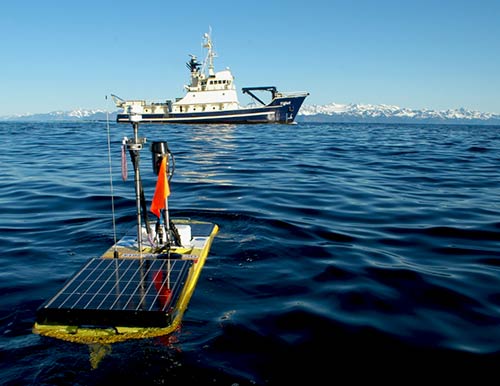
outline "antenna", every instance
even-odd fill
[[[207,64],[208,61],[208,70],[209,76],[214,76],[215,74],[214,70],[213,59],[216,55],[213,48],[213,43],[211,37],[211,28],[209,25],[209,32],[204,34],[204,36],[203,36],[205,40],[203,44],[203,47],[208,49],[207,55],[205,60],[204,63],[203,67],[204,69]]]

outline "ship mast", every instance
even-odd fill
[[[208,73],[210,77],[216,76],[215,75],[213,61],[213,59],[216,55],[213,50],[213,46],[211,36],[211,29],[210,27],[209,32],[210,33],[205,33],[204,36],[205,41],[203,45],[203,47],[208,49],[207,57],[206,58],[205,63],[208,59]]]

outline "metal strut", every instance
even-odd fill
[[[139,152],[143,149],[143,145],[147,140],[144,138],[139,138],[138,131],[139,123],[142,119],[140,106],[131,106],[129,110],[130,118],[133,128],[133,139],[127,139],[125,143],[130,153],[134,169],[134,175],[136,206],[137,228],[137,240],[139,255],[142,259],[142,228],[141,213],[144,214],[146,225],[146,230],[149,236],[150,231],[147,219],[147,213],[146,206],[140,173],[140,156]],[[142,205],[143,210],[140,209]]]
[[[134,175],[136,206],[137,228],[137,240],[139,253],[142,258],[142,239],[141,204],[144,200],[144,195],[142,187],[140,172],[140,155],[139,151],[141,151],[146,140],[138,137],[138,130],[139,122],[132,122],[134,134],[134,138],[127,141],[127,147],[131,155],[134,171]],[[146,226],[147,231],[149,231],[148,226]]]

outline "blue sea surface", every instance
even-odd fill
[[[102,122],[74,123],[70,122],[40,123],[4,122],[0,124],[1,139],[0,224],[0,384],[8,385],[205,385],[350,384],[360,379],[403,382],[474,375],[477,384],[485,384],[480,377],[498,377],[500,362],[500,126],[347,124],[303,123],[292,125],[140,125],[140,133],[148,142],[166,140],[176,160],[169,201],[171,215],[215,222],[220,227],[179,331],[168,337],[129,341],[106,347],[94,347],[41,336],[32,332],[37,308],[91,257],[98,257],[114,243],[113,207],[118,239],[135,223],[135,198],[132,167],[128,159],[128,181],[121,180],[121,147],[123,136],[133,136],[131,125]],[[147,144],[141,152],[141,171],[147,200],[152,198],[156,181]],[[90,364],[95,350],[107,350],[97,367]],[[111,155],[107,154],[109,129]]]

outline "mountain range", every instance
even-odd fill
[[[381,104],[377,105],[367,104],[347,104],[332,103],[325,105],[304,105],[297,116],[297,122],[351,122],[374,123],[444,123],[467,124],[500,124],[500,114],[496,114],[467,110],[463,108],[442,110],[418,109],[403,108],[398,106]]]
[[[332,103],[324,105],[303,105],[296,118],[296,122],[375,123],[430,123],[473,124],[500,125],[500,114],[487,113],[468,110],[463,108],[443,110],[417,109],[404,108],[392,105],[381,104],[377,105],[367,104],[347,104]],[[107,112],[103,110],[77,109],[70,111],[57,111],[39,114],[29,114],[13,115],[0,117],[0,121],[102,121],[108,118],[112,121],[116,120],[116,115],[119,111]]]

